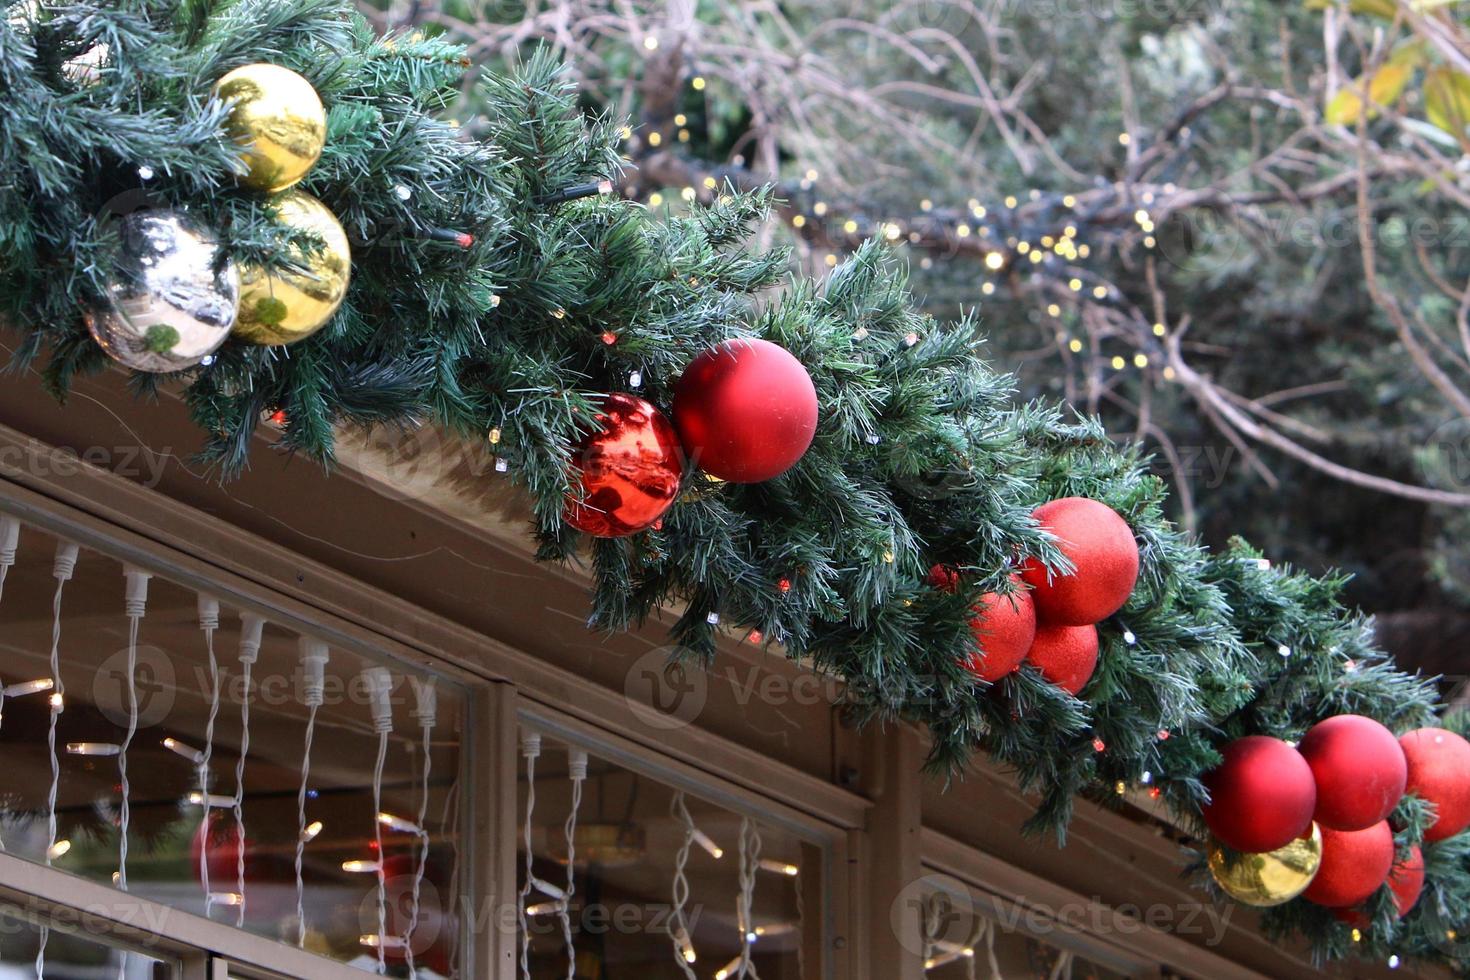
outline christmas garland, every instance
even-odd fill
[[[548,58],[534,57],[517,76],[481,79],[485,117],[461,127],[436,117],[457,98],[467,63],[462,49],[423,37],[376,38],[343,0],[117,0],[12,8],[0,32],[0,256],[0,315],[21,336],[14,367],[39,361],[54,392],[114,359],[133,368],[138,393],[178,385],[204,435],[203,455],[228,476],[240,470],[262,418],[280,425],[279,447],[330,463],[334,426],[435,426],[487,442],[534,503],[540,558],[567,561],[585,540],[593,562],[592,624],[618,631],[676,599],[686,610],[672,630],[691,656],[710,655],[721,629],[781,648],[842,679],[858,718],[904,718],[928,726],[934,770],[955,774],[977,748],[1012,770],[1041,799],[1032,827],[1063,833],[1076,796],[1112,801],[1143,787],[1207,841],[1213,879],[1238,899],[1265,906],[1268,931],[1306,934],[1319,955],[1411,956],[1470,965],[1456,937],[1470,932],[1470,745],[1445,729],[1433,683],[1397,671],[1373,645],[1369,625],[1337,604],[1342,582],[1272,565],[1242,543],[1212,555],[1163,519],[1164,488],[1133,449],[1115,447],[1093,422],[1014,402],[1010,380],[982,362],[976,322],[941,324],[919,314],[882,245],[867,244],[821,283],[783,282],[786,256],[744,247],[767,197],[733,193],[661,221],[604,193],[619,166],[614,125],[579,113],[575,92]]]

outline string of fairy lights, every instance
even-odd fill
[[[831,269],[866,240],[875,240],[925,251],[917,265],[931,270],[937,261],[973,260],[984,270],[974,285],[982,300],[1008,291],[1014,298],[1025,290],[1042,295],[1041,311],[1057,325],[1057,345],[1075,356],[1089,350],[1088,341],[1067,331],[1067,318],[1086,305],[1105,305],[1134,312],[1122,290],[1087,264],[1110,249],[1156,254],[1160,246],[1158,206],[1180,190],[1173,182],[1139,189],[1121,182],[1085,191],[1045,191],[1035,188],[987,202],[972,196],[961,206],[922,198],[917,215],[873,217],[863,208],[823,194],[820,171],[810,167],[798,178],[776,184],[784,224]],[[651,153],[669,152],[695,141],[694,120],[681,111],[664,123],[653,122],[638,130],[625,126],[621,132],[631,169],[618,188],[623,196],[655,208],[708,204],[732,187],[750,189],[768,182],[748,169],[746,158],[737,154],[724,164],[713,164],[682,157],[687,183],[671,187],[649,187],[637,165]],[[1165,324],[1151,321],[1139,336],[1130,336],[1128,353],[1092,352],[1114,371],[1147,370],[1163,361],[1160,341],[1168,334]],[[708,90],[707,79],[696,74],[686,82],[696,94]],[[1175,370],[1165,364],[1158,369],[1165,381],[1175,380]],[[1135,146],[1131,133],[1118,133],[1119,146]],[[1105,228],[1108,242],[1088,241]]]

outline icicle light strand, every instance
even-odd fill
[[[131,799],[128,769],[128,752],[137,732],[139,717],[136,677],[138,640],[141,621],[146,611],[148,582],[152,575],[137,568],[127,567],[124,572],[126,585],[125,609],[129,623],[129,633],[125,685],[125,691],[128,709],[128,726],[117,757],[121,792],[121,802],[119,828],[119,863],[117,887],[126,892],[129,888],[127,871],[131,810]]]
[[[200,843],[199,875],[204,897],[204,916],[209,917],[212,912],[208,842],[212,814],[208,802],[212,782],[210,766],[214,747],[214,731],[220,707],[220,672],[215,650],[215,635],[219,626],[219,603],[213,597],[201,594],[197,604],[200,629],[204,635],[210,688],[209,707],[205,731],[205,740],[197,770],[199,782],[199,796],[202,813],[198,835]]]
[[[405,936],[405,957],[411,979],[418,977],[414,946],[415,938],[420,922],[422,886],[427,864],[430,840],[427,825],[432,765],[432,735],[437,723],[437,694],[433,678],[426,681],[415,679],[416,708],[414,714],[420,728],[422,743],[422,763],[420,797],[417,820],[419,831],[419,850],[415,864],[411,896],[410,919]]]
[[[370,667],[363,672],[370,697],[370,703],[378,744],[373,776],[373,809],[376,852],[377,920],[377,972],[381,975],[387,972],[386,950],[387,924],[386,871],[382,841],[383,822],[378,816],[382,811],[381,799],[383,774],[386,758],[389,735],[392,731],[391,700],[392,679],[388,669],[381,667]]]
[[[527,917],[527,904],[534,881],[534,855],[532,845],[532,828],[535,804],[535,763],[541,751],[541,736],[536,732],[523,731],[521,738],[521,752],[526,761],[527,798],[524,828],[525,870],[525,880],[520,890],[517,912],[520,935],[520,968],[522,980],[531,980],[529,961],[529,925]]]
[[[257,614],[242,611],[240,641],[238,658],[241,664],[242,680],[240,715],[241,723],[240,747],[235,769],[236,783],[232,809],[235,829],[236,869],[236,890],[239,900],[236,910],[236,926],[244,928],[246,907],[245,866],[246,835],[243,808],[245,793],[245,773],[250,744],[250,718],[252,674],[262,643],[265,620]]]
[[[308,841],[306,806],[309,784],[311,754],[318,710],[324,701],[325,667],[329,659],[329,651],[325,643],[303,637],[298,641],[303,671],[303,701],[308,710],[304,736],[301,772],[297,798],[298,831],[294,859],[294,879],[296,892],[297,948],[304,948],[306,935],[303,867],[305,846]]]

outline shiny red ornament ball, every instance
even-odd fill
[[[1458,834],[1470,824],[1470,742],[1454,732],[1439,728],[1422,728],[1405,734],[1399,740],[1407,765],[1406,790],[1433,804],[1435,808],[1435,821],[1424,833],[1424,842],[1436,842]]]
[[[1032,515],[1040,525],[1058,539],[1057,546],[1073,565],[1072,574],[1051,574],[1037,558],[1029,558],[1023,569],[1023,576],[1032,589],[1039,621],[1046,624],[1078,626],[1098,623],[1122,608],[1131,594],[1139,573],[1139,551],[1131,529],[1119,514],[1102,503],[1087,498],[1073,497],[1054,500],[1037,508]]]
[[[1385,883],[1393,866],[1395,852],[1392,832],[1386,820],[1361,830],[1343,831],[1322,827],[1322,853],[1320,865],[1312,882],[1303,893],[1304,897],[1318,904],[1332,908],[1354,906],[1363,902]]]
[[[685,453],[695,465],[707,473],[732,483],[758,483],[778,477],[797,463],[812,443],[818,420],[818,401],[813,381],[804,366],[784,348],[762,339],[738,339],[724,342],[696,357],[688,366],[674,389],[673,416]]]
[[[646,401],[627,394],[616,393],[604,396],[596,418],[601,429],[588,437],[575,449],[573,458],[586,496],[580,501],[570,496],[563,516],[568,524],[596,537],[621,537],[650,528],[670,507],[678,495],[684,462],[673,427],[657,409]]]
[[[1034,641],[1024,661],[1038,668],[1044,678],[1075,696],[1079,694],[1094,672],[1098,660],[1099,642],[1096,627],[1092,625],[1078,626],[1062,626],[1043,624],[1037,626]]]
[[[1394,865],[1387,879],[1387,883],[1391,891],[1397,918],[1401,918],[1414,907],[1420,897],[1425,879],[1425,869],[1421,849],[1415,845],[1405,860]],[[1334,910],[1335,916],[1341,921],[1361,929],[1367,928],[1370,923],[1366,914],[1360,908],[1343,908]]]
[[[1249,853],[1272,852],[1310,831],[1317,792],[1311,769],[1297,750],[1282,740],[1254,734],[1236,740],[1223,747],[1221,764],[1205,775],[1203,781],[1210,794],[1210,802],[1202,807],[1203,818],[1216,838],[1234,850]]]
[[[1371,719],[1357,715],[1337,715],[1314,725],[1301,740],[1299,750],[1312,769],[1317,788],[1317,802],[1314,819],[1325,828],[1350,831],[1366,829],[1387,818],[1404,793],[1407,776],[1407,764],[1398,740],[1386,727]]]

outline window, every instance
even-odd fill
[[[87,932],[82,916],[52,919],[37,919],[22,911],[0,906],[0,977],[45,977],[49,980],[94,980],[101,977],[119,980],[171,980],[180,974],[177,962],[118,944],[109,937]]]
[[[1126,980],[1133,977],[1157,977],[1159,969],[1150,963],[1143,963],[1093,941],[1086,934],[1088,904],[1079,902],[1075,908],[1038,908],[1019,900],[976,889],[948,875],[931,870],[914,888],[904,911],[920,918],[926,980],[972,980],[976,977],[1045,977],[1078,980]]]
[[[469,721],[467,691],[459,684],[373,652],[273,621],[270,611],[205,595],[28,526],[23,528],[0,594],[0,838],[7,853],[346,963],[397,976],[465,976],[457,918],[469,884],[458,877],[467,818],[465,739]],[[0,958],[32,961],[43,945],[55,979],[68,963],[114,963],[121,952],[20,925],[20,937],[0,937]],[[10,559],[7,520],[0,527],[0,566]],[[125,977],[153,976],[129,955]]]
[[[597,747],[523,734],[523,755],[530,754],[518,788],[522,823],[518,878],[528,914],[519,930],[531,978],[566,978],[570,944],[576,977],[591,980],[735,980],[744,956],[763,980],[816,980],[816,970],[807,971],[802,952],[820,915],[825,867],[823,848],[791,831],[718,805],[642,771],[599,756]]]

